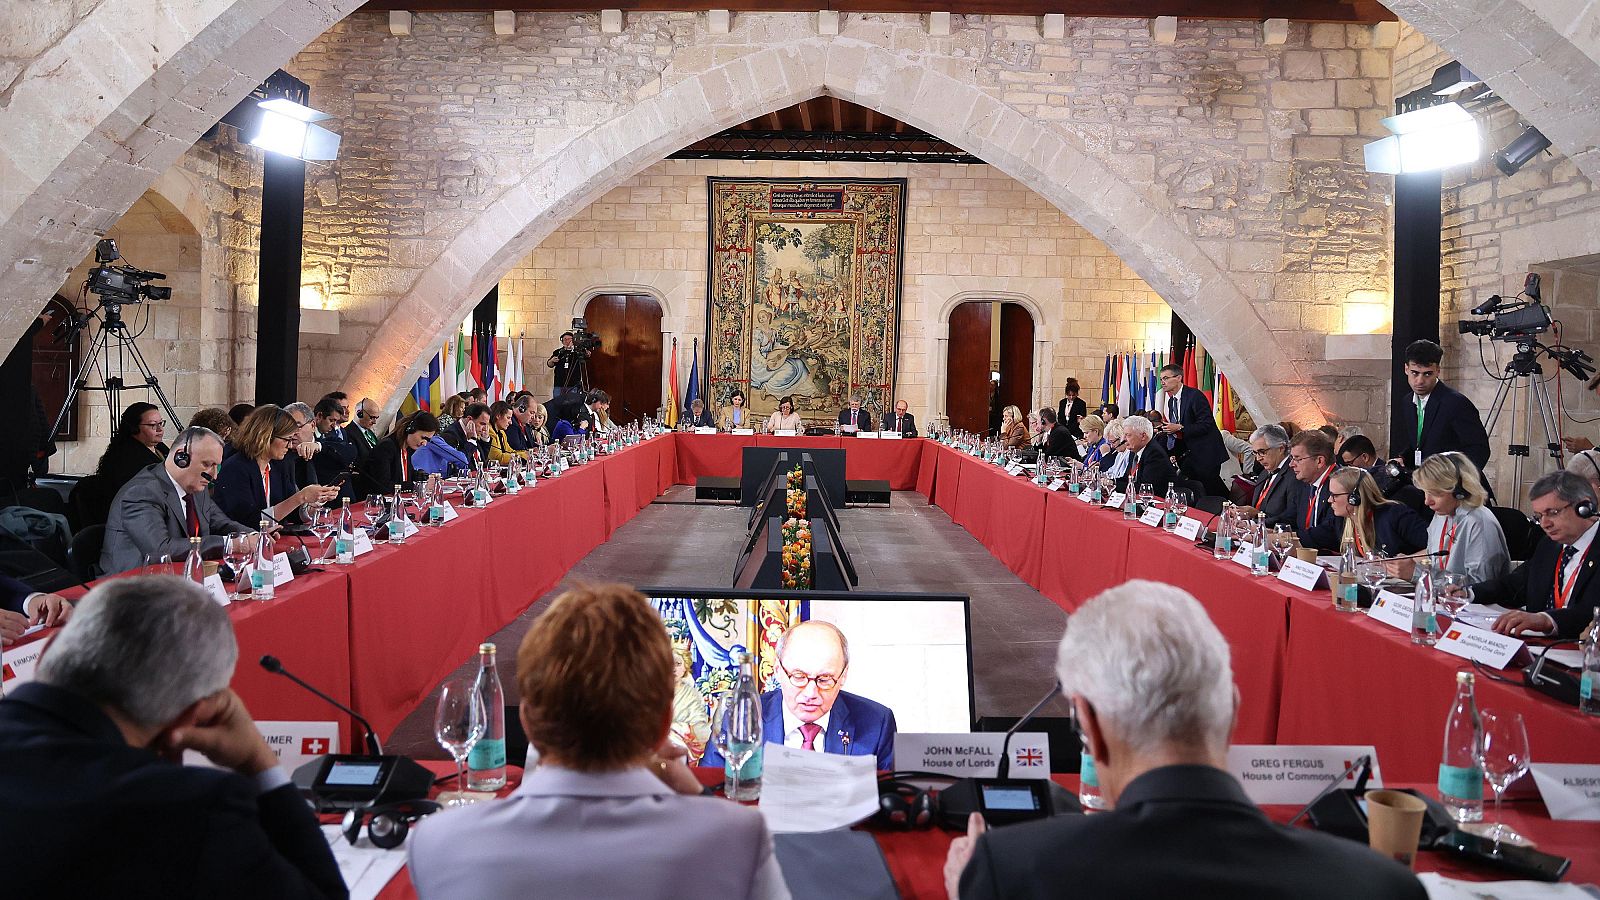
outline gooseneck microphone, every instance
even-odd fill
[[[273,674],[281,675],[343,712],[349,715],[363,726],[365,733],[364,738],[368,752],[374,756],[383,756],[382,746],[372,726],[366,719],[349,707],[296,676],[283,667],[279,659],[271,655],[263,655],[259,661],[262,668]]]
[[[1049,692],[1045,695],[1007,730],[1002,741],[1000,759],[998,763],[997,778],[1006,780],[1009,776],[1009,742],[1014,734],[1024,725],[1030,722],[1046,704],[1058,696],[1063,689],[1058,679]]]

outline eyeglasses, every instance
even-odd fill
[[[1528,518],[1533,524],[1537,525],[1542,524],[1545,520],[1554,518],[1572,507],[1571,503],[1564,506],[1541,513],[1536,511],[1530,514]]]
[[[820,691],[828,691],[837,687],[840,682],[839,677],[831,674],[826,674],[814,676],[808,676],[802,673],[791,673],[780,661],[779,666],[790,683],[794,688],[803,689],[814,682]]]
[[[1260,449],[1252,448],[1250,452],[1252,456],[1258,459],[1264,459],[1272,448],[1264,448]]]
[[[375,419],[379,418],[378,413],[358,412],[357,417],[364,420],[369,419],[375,420]]]
[[[166,421],[157,421],[155,422],[141,423],[142,428],[143,427],[159,429],[164,429],[166,425]]]
[[[1291,453],[1288,458],[1291,463],[1297,465],[1301,463],[1306,462],[1314,458],[1309,456],[1296,456]]]

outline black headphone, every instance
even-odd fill
[[[435,801],[419,799],[403,801],[372,807],[351,809],[344,817],[342,833],[351,846],[357,844],[362,826],[366,826],[369,839],[374,846],[386,850],[398,847],[405,841],[412,823],[441,809],[441,805]]]
[[[1348,494],[1347,503],[1351,508],[1358,508],[1361,504],[1361,499],[1358,490],[1353,490]]]
[[[404,421],[404,434],[409,435],[416,433],[417,429],[415,422],[415,414],[406,417]]]
[[[186,435],[184,443],[173,455],[173,462],[175,466],[181,469],[185,469],[189,467],[192,461],[191,448],[192,436]]]
[[[890,773],[879,781],[879,808],[873,817],[875,822],[886,827],[902,830],[926,829],[932,827],[939,806],[934,792],[922,788],[908,781],[897,779],[895,775],[917,775],[925,777],[947,778],[951,776],[907,772],[903,773]]]
[[[1452,452],[1439,454],[1450,462],[1455,471],[1456,481],[1451,493],[1456,501],[1463,502],[1469,499],[1470,495],[1464,488],[1462,471],[1459,463]]]

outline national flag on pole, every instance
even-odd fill
[[[479,342],[478,330],[474,327],[470,340],[469,367],[470,383],[468,388],[485,387],[482,352]]]
[[[698,353],[698,338],[694,338],[693,349],[693,359],[691,365],[685,402],[687,406],[692,405],[693,401],[699,398]]]
[[[464,333],[458,328],[455,353],[456,359],[456,370],[455,383],[456,393],[463,393],[478,385],[472,378],[469,346]]]
[[[456,376],[453,343],[447,338],[443,347],[440,377],[441,387],[441,396],[447,398],[459,393],[455,386],[456,382]]]
[[[483,372],[483,385],[485,389],[487,400],[491,403],[498,399],[498,379],[496,371],[497,342],[498,338],[492,330],[486,337],[481,349]]]
[[[1202,353],[1202,369],[1199,377],[1201,388],[1207,396],[1208,400],[1214,403],[1216,372],[1213,359],[1207,350],[1201,349],[1197,352]]]
[[[1217,391],[1222,407],[1222,416],[1221,427],[1227,431],[1234,431],[1237,425],[1232,400],[1232,389],[1225,375],[1219,374],[1219,386]]]
[[[502,399],[508,398],[516,389],[514,380],[515,364],[515,342],[508,333],[505,349],[505,360],[503,370],[500,375],[501,383],[501,393]]]
[[[521,391],[526,389],[525,384],[526,375],[525,370],[526,361],[525,352],[525,332],[519,332],[516,348],[516,361],[514,366],[515,386],[516,390]]]
[[[442,398],[440,394],[441,385],[440,378],[440,369],[441,361],[440,356],[436,353],[429,362],[427,378],[427,403],[423,408],[431,410],[442,410]]]
[[[1103,403],[1111,401],[1111,355],[1109,352],[1105,358],[1103,369],[1101,399]]]
[[[1186,387],[1193,388],[1198,388],[1200,382],[1196,358],[1198,349],[1197,343],[1191,341],[1188,346],[1184,355],[1183,374],[1183,380]]]
[[[674,338],[669,366],[668,381],[668,401],[665,405],[663,424],[669,429],[677,427],[680,398],[678,386],[678,353],[677,338]]]
[[[419,379],[413,385],[411,389],[404,398],[399,408],[399,413],[402,417],[412,414],[420,409],[419,396],[424,394],[423,389],[423,379]]]

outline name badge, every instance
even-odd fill
[[[0,680],[3,684],[4,691],[8,693],[16,686],[32,680],[36,668],[48,641],[38,640],[25,644],[6,648],[0,656]]]
[[[733,428],[729,433],[733,435],[747,436],[754,435],[754,429],[750,428]]]
[[[1164,511],[1153,504],[1143,513],[1139,520],[1144,525],[1156,527],[1161,527]]]
[[[1414,468],[1420,468],[1423,462],[1423,453],[1419,450],[1414,452]]]
[[[1600,765],[1560,764],[1548,764],[1534,763],[1529,767],[1551,818],[1566,821],[1600,821]]]
[[[447,501],[443,505],[443,516],[442,521],[447,522],[459,518],[459,514],[451,502]]]
[[[1524,641],[1515,637],[1499,634],[1458,622],[1452,622],[1436,645],[1438,649],[1459,657],[1476,661],[1497,669],[1504,669],[1524,645]]]
[[[1185,516],[1178,520],[1175,531],[1178,536],[1191,541],[1198,540],[1202,524],[1199,520]]]
[[[1105,501],[1104,506],[1107,508],[1120,509],[1124,504],[1126,498],[1124,493],[1117,492],[1110,495]]]
[[[276,553],[273,558],[274,580],[274,589],[283,587],[292,581],[295,577],[291,566],[285,553]]]
[[[1366,755],[1372,759],[1372,771],[1366,787],[1373,789],[1384,787],[1375,747],[1368,745],[1303,746],[1283,745],[1233,745],[1228,750],[1228,770],[1240,782],[1249,798],[1257,804],[1303,804],[1309,802],[1361,756]],[[1359,770],[1346,777],[1342,786],[1354,787]]]
[[[354,533],[354,541],[353,554],[358,557],[364,554],[372,552],[374,548],[370,535],[363,529],[357,528]]]
[[[998,773],[998,762],[1005,735],[996,733],[898,733],[894,738],[895,764],[907,771],[930,772],[966,777],[995,777]],[[1013,735],[1009,747],[1010,758],[1008,777],[1015,779],[1048,779],[1050,772],[1048,738],[1047,734],[1019,732]]]
[[[214,601],[221,605],[227,605],[231,602],[223,581],[220,575],[215,573],[204,578],[204,586]]]
[[[1302,560],[1290,555],[1285,558],[1277,577],[1281,581],[1308,591],[1314,590],[1325,585],[1326,571],[1320,565]]]
[[[1253,545],[1246,542],[1242,542],[1232,558],[1233,563],[1249,569],[1252,565],[1252,561]]]
[[[1383,623],[1409,634],[1412,627],[1412,617],[1414,605],[1412,599],[1383,589],[1377,595],[1367,613],[1370,619]]]
[[[279,767],[290,774],[301,765],[322,756],[339,753],[338,724],[330,721],[257,721],[256,725],[266,743],[279,758]]]

